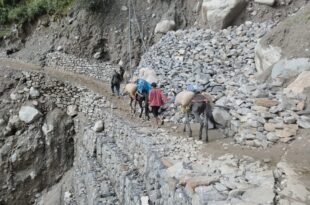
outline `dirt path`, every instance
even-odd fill
[[[271,166],[275,166],[279,161],[284,160],[293,166],[299,174],[301,174],[304,179],[309,181],[308,185],[310,188],[310,130],[302,130],[300,134],[297,136],[295,141],[289,144],[278,144],[266,149],[250,148],[238,145],[233,142],[233,139],[224,138],[223,134],[216,130],[210,130],[210,143],[204,144],[201,151],[204,156],[209,157],[217,158],[217,157],[228,153],[240,156],[245,155],[250,156],[258,160],[262,160],[270,163]],[[105,97],[117,107],[116,112],[125,119],[129,120],[142,127],[150,127],[152,124],[130,114],[130,110],[128,104],[128,97],[123,97],[119,98],[111,95],[111,92],[107,82],[103,82],[83,75],[61,71],[48,67],[42,68],[38,66],[21,62],[16,60],[8,59],[0,59],[0,65],[8,69],[23,71],[39,72],[51,77],[53,77],[61,81],[66,81],[71,84],[79,86],[83,86]],[[182,130],[182,125],[168,124],[162,127],[164,130],[172,134],[182,137],[186,137]],[[198,125],[193,125],[193,136],[197,136],[198,132]]]

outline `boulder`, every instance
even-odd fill
[[[75,105],[69,105],[67,108],[67,115],[71,116],[72,117],[76,116],[78,113],[78,107]]]
[[[254,2],[262,4],[267,4],[265,5],[273,6],[275,2],[275,0],[254,0]]]
[[[93,128],[94,131],[97,132],[102,132],[104,129],[104,122],[101,120],[100,120],[96,122]]]
[[[231,24],[246,6],[246,1],[244,0],[204,0],[202,4],[202,22],[210,28],[214,30],[217,30],[225,28],[231,25]]]
[[[224,126],[227,126],[231,119],[231,117],[229,113],[225,110],[217,108],[216,107],[213,111],[213,114],[215,121],[219,123]]]
[[[265,107],[270,107],[278,105],[278,102],[277,101],[266,98],[255,98],[254,102],[256,104],[254,105]]]
[[[173,20],[163,20],[161,21],[156,25],[155,30],[155,34],[160,33],[165,34],[169,31],[173,30],[175,27],[175,21]]]
[[[280,48],[269,45],[268,47],[264,47],[259,41],[256,46],[255,49],[255,63],[257,72],[261,72],[266,70],[275,63],[279,61],[281,57],[281,50]]]
[[[291,125],[286,125],[285,124],[284,129],[277,129],[275,132],[276,136],[280,137],[281,138],[288,138],[296,135],[297,134],[298,126],[297,124],[289,124]]]
[[[286,59],[282,59],[275,64],[274,65],[272,69],[272,74],[271,72],[272,79],[279,78],[285,79],[289,79],[294,77],[297,76],[304,71],[310,71],[310,59],[308,58],[298,58],[288,59],[284,58]]]
[[[32,98],[36,98],[40,96],[40,92],[36,89],[32,87],[31,86],[29,93],[29,94]]]
[[[22,106],[19,112],[19,116],[20,120],[27,123],[31,123],[37,119],[41,116],[43,115],[35,108],[31,106]]]
[[[310,129],[310,117],[305,116],[301,116],[297,121],[297,124],[301,127],[306,129]]]
[[[291,91],[295,93],[303,93],[305,89],[310,87],[310,71],[304,71],[298,76],[296,80],[291,83],[288,87],[284,89],[284,93],[285,92],[287,93]]]

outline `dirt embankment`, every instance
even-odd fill
[[[289,58],[304,58],[302,57],[309,58],[310,56],[310,40],[309,42],[310,36],[310,4],[302,8],[301,12],[297,15],[292,16],[282,22],[277,26],[262,39],[262,44],[267,45],[272,45],[281,48],[283,55]]]

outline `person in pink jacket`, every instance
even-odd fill
[[[154,115],[156,122],[157,126],[159,127],[160,124],[164,124],[163,123],[159,117],[159,110],[161,106],[165,104],[166,101],[167,103],[167,99],[166,97],[160,89],[158,88],[156,83],[152,83],[151,85],[152,87],[151,91],[149,93],[149,105],[151,106],[153,115]]]

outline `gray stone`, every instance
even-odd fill
[[[310,71],[310,60],[309,58],[285,59],[282,59],[275,64],[272,69],[272,73],[271,75],[273,79],[278,78],[291,79],[289,78],[295,77],[304,71]]]
[[[164,34],[168,32],[169,31],[173,30],[175,27],[175,22],[172,20],[163,20],[161,21],[156,25],[155,30],[155,34],[160,33]]]
[[[41,116],[43,115],[35,108],[31,106],[22,106],[19,112],[19,116],[20,120],[27,123],[31,123],[37,119]]]
[[[281,50],[280,48],[271,46],[265,47],[259,42],[258,42],[255,48],[255,62],[256,68],[258,72],[262,72],[266,70],[270,67],[275,63],[279,61],[281,57]]]
[[[242,0],[228,1],[230,0],[204,0],[202,4],[202,22],[210,28],[214,30],[217,30],[222,29],[228,27],[244,8],[246,4],[246,1]]]
[[[31,87],[29,93],[32,98],[36,98],[40,96],[40,92],[36,89],[33,87]]]
[[[310,127],[310,117],[304,116],[300,116],[297,121],[298,126],[303,127],[301,128],[309,129]]]
[[[269,132],[266,136],[268,140],[269,141],[273,142],[277,142],[279,140],[279,136],[278,136],[273,132]]]
[[[96,59],[102,58],[101,57],[101,52],[96,52],[93,57]]]
[[[100,132],[104,131],[105,127],[104,129],[104,122],[101,120],[100,120],[96,122],[93,128],[94,131],[96,132]]]
[[[22,97],[23,96],[17,93],[14,92],[10,94],[10,96],[11,100],[16,101],[16,100],[20,100]]]
[[[225,110],[218,108],[216,108],[213,110],[213,114],[215,121],[219,123],[224,126],[224,127],[228,125],[231,119],[231,117],[229,113]]]
[[[267,4],[265,5],[273,6],[275,2],[275,0],[254,0],[254,2],[262,4]]]
[[[69,105],[67,108],[67,114],[72,117],[76,116],[78,113],[78,107],[75,105]]]

